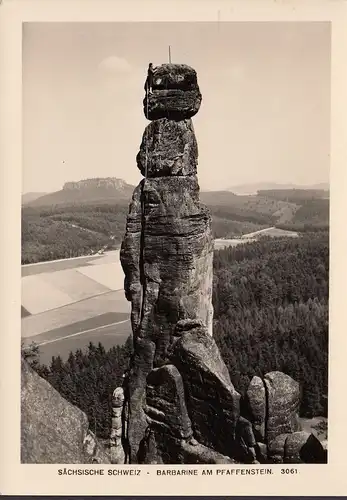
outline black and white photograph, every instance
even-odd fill
[[[22,34],[23,156],[21,214],[21,464],[115,464],[132,465],[247,464],[254,470],[273,464],[328,464],[328,445],[330,122],[331,92],[331,26],[329,22],[224,22],[220,16],[213,22],[24,22]]]

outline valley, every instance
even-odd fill
[[[314,192],[298,193],[237,195],[227,191],[201,192],[201,199],[211,210],[215,252],[213,286],[214,336],[236,389],[242,394],[253,376],[272,370],[284,371],[301,383],[304,392],[301,416],[309,426],[311,417],[326,417],[328,308],[328,260],[329,200]],[[130,304],[125,299],[123,287],[124,276],[119,259],[119,251],[124,232],[129,199],[118,197],[111,182],[112,196],[102,197],[98,190],[79,189],[79,200],[72,204],[65,200],[54,205],[41,205],[40,198],[22,207],[22,349],[35,351],[39,371],[70,400],[72,396],[62,385],[61,365],[67,373],[74,370],[76,359],[94,357],[95,353],[116,368],[114,384],[119,383],[128,359],[131,335]],[[109,431],[108,414],[98,409],[100,416],[98,423],[99,436],[106,436]],[[87,369],[90,377],[97,380],[100,372]],[[103,393],[98,393],[100,404],[104,407]],[[88,404],[83,402],[83,408],[90,417]],[[60,201],[57,193],[53,199]]]
[[[75,183],[67,183],[62,190],[39,197],[22,206],[22,264],[30,264],[38,262],[92,255],[96,255],[99,251],[118,249],[124,235],[126,215],[133,187],[121,180],[113,179],[92,179]],[[273,227],[284,230],[304,232],[329,229],[329,201],[324,190],[299,190],[264,191],[255,195],[236,195],[229,191],[221,191],[201,192],[201,201],[208,206],[212,215],[212,226],[213,234],[216,239],[233,239]]]

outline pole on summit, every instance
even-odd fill
[[[171,47],[169,44],[169,62],[171,65]]]

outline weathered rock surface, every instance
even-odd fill
[[[125,452],[126,456],[126,462],[135,463],[141,463],[139,454],[142,442],[144,438],[148,424],[144,408],[146,404],[146,382],[147,376],[153,368],[153,364],[155,349],[155,344],[147,338],[143,338],[139,336],[134,337],[134,353],[131,366],[125,382],[125,393],[126,430],[124,438],[126,442]]]
[[[289,434],[285,442],[284,457],[284,463],[326,463],[326,454],[320,441],[311,433],[300,431]]]
[[[273,462],[278,463],[327,463],[327,458],[326,453],[320,441],[313,434],[303,431],[298,431],[279,435],[269,444],[268,453]]]
[[[244,463],[253,463],[257,460],[256,452],[256,448],[257,444],[253,430],[253,427],[250,421],[241,415],[240,415],[237,421],[235,433],[236,437],[234,448],[235,448],[233,455]]]
[[[175,344],[171,358],[172,362],[178,369],[183,379],[187,396],[187,405],[193,428],[194,435],[200,443],[221,453],[230,456],[235,442],[235,430],[239,415],[239,402],[240,396],[231,383],[229,374],[214,340],[203,327],[196,327],[182,334]]]
[[[248,387],[246,395],[246,399],[248,404],[248,409],[250,413],[251,420],[253,424],[255,434],[258,441],[265,441],[265,431],[266,409],[267,404],[266,401],[266,393],[265,386],[263,381],[260,377],[254,376],[251,381]]]
[[[113,391],[112,406],[112,419],[111,428],[110,445],[110,449],[111,463],[117,464],[121,464],[125,462],[125,455],[124,450],[122,445],[123,425],[122,417],[123,411],[124,396],[124,392],[122,387],[118,387]]]
[[[27,362],[22,359],[21,372],[21,463],[50,463],[54,464],[81,463],[111,463],[105,450],[90,430],[87,417],[82,411],[68,402],[46,381],[30,368]]]
[[[300,401],[300,388],[298,383],[289,376],[281,372],[275,371],[265,375],[264,380],[267,397],[267,406],[266,437],[268,444],[278,436],[282,434],[294,432],[300,430],[298,419],[298,412]]]
[[[154,68],[153,77],[153,89],[152,93],[147,94],[144,100],[144,112],[147,119],[156,120],[163,118],[167,118],[171,120],[182,120],[193,117],[199,110],[202,98],[197,82],[197,78],[195,70],[186,65],[172,64],[165,64]]]
[[[159,366],[164,359],[176,324],[181,319],[200,318],[211,333],[213,311],[211,302],[212,290],[212,269],[213,245],[210,214],[205,207],[200,205],[198,195],[199,190],[196,176],[176,176],[146,179],[134,195],[126,232],[121,251],[121,260],[125,275],[125,287],[127,298],[132,301],[132,310],[133,328],[138,329],[137,335],[144,338],[149,338],[156,343],[155,366]],[[138,206],[142,206],[142,229],[139,233],[139,218],[136,211]]]
[[[157,426],[165,429],[179,439],[189,439],[192,435],[192,431],[191,424],[186,406],[184,389],[182,377],[176,367],[172,365],[167,365],[152,371],[147,378],[146,399],[146,406],[145,411],[151,421],[153,427]]]
[[[198,88],[197,75],[195,70],[190,66],[183,64],[174,64],[163,64],[154,68],[153,73],[153,89],[161,90],[164,89],[170,89],[193,90]]]
[[[269,443],[274,440],[277,436],[290,432],[297,432],[300,428],[298,417],[298,409],[300,401],[300,393],[299,384],[290,377],[281,372],[271,372],[265,375],[264,380],[256,376],[252,379],[246,393],[246,400],[249,414],[257,441]]]
[[[181,445],[182,447],[181,451],[182,463],[187,464],[229,464],[236,463],[229,457],[221,454],[212,449],[205,446],[199,443],[195,445],[193,445],[186,441],[183,441]]]
[[[257,458],[260,463],[267,463],[268,461],[268,450],[266,444],[262,442],[257,442],[255,447],[256,455]]]
[[[288,436],[287,432],[286,434],[281,434],[277,436],[271,441],[269,443],[267,449],[268,453],[268,457],[271,459],[273,463],[283,463],[284,457],[285,442]]]
[[[200,318],[211,333],[213,312],[211,300],[212,292],[212,269],[213,245],[210,214],[199,202],[199,189],[196,176],[173,176],[145,179],[134,194],[127,223],[127,228],[121,251],[121,260],[125,275],[125,292],[132,305],[132,324],[134,335],[135,356],[129,380],[130,415],[129,432],[134,444],[131,449],[137,449],[142,439],[146,426],[143,410],[146,377],[152,369],[164,363],[167,357],[167,352],[177,322],[182,319]],[[147,353],[144,357],[139,351]]]
[[[229,457],[221,454],[212,449],[192,440],[184,439],[180,440],[171,435],[168,429],[150,426],[147,430],[139,455],[140,459],[140,463],[149,464],[230,464],[235,462]]]
[[[137,165],[143,175],[149,177],[180,175],[180,176],[191,175],[195,175],[197,171],[197,165],[198,149],[192,122],[190,119],[175,121],[164,118],[152,122],[147,126],[143,135],[142,141],[139,152],[137,156]]]
[[[180,120],[193,117],[199,110],[201,103],[201,93],[197,90],[186,91],[174,89],[172,90],[155,90],[150,94],[147,95],[143,102],[145,117],[151,120],[156,120],[162,118],[167,118],[171,120]]]

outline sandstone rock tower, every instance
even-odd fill
[[[210,463],[255,462],[260,459],[267,460],[267,433],[271,434],[272,441],[280,435],[285,436],[298,430],[295,417],[298,403],[297,383],[282,373],[286,390],[278,395],[275,391],[279,373],[271,374],[264,384],[261,378],[253,380],[248,391],[249,413],[246,418],[240,415],[240,396],[231,383],[230,376],[212,336],[212,302],[213,242],[211,230],[211,218],[207,208],[200,203],[197,175],[198,148],[191,119],[199,110],[202,99],[195,70],[188,66],[176,64],[164,64],[154,69],[152,91],[147,90],[144,102],[144,114],[151,122],[145,129],[136,162],[144,178],[134,191],[127,219],[126,231],[121,250],[121,262],[125,275],[125,294],[131,305],[134,351],[129,370],[124,379],[124,403],[122,413],[122,441],[126,463]],[[116,463],[123,462],[123,453],[119,448],[120,422],[115,420],[111,439]],[[286,438],[279,441],[274,453],[283,457]],[[288,412],[283,416],[281,412],[288,399]],[[271,405],[267,404],[268,393],[271,398]],[[120,416],[118,408],[114,417]]]

